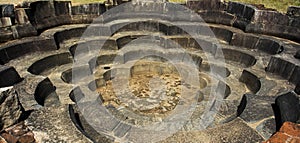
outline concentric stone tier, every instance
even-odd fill
[[[261,142],[270,138],[287,121],[297,123],[300,117],[299,108],[300,78],[300,28],[300,8],[295,6],[289,7],[286,14],[253,5],[235,2],[225,2],[218,0],[190,0],[185,3],[171,3],[164,1],[118,1],[119,5],[97,3],[74,6],[68,1],[38,1],[17,6],[11,5],[0,5],[0,91],[0,141],[9,142],[9,137],[20,142],[26,137],[32,142],[32,133],[36,142],[215,142]],[[24,134],[13,134],[14,130],[24,126]],[[284,126],[274,138],[283,132]]]

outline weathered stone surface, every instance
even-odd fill
[[[29,37],[38,35],[38,33],[36,29],[29,23],[27,24],[19,25],[15,25],[11,27],[11,28],[13,32],[14,39],[17,39],[25,37]]]
[[[54,35],[55,43],[59,46],[59,43],[63,42],[61,41],[67,40],[73,38],[80,38],[82,36],[86,29],[86,26],[82,26],[84,27],[79,27],[68,29],[61,31],[55,33]],[[61,47],[57,47],[59,48]]]
[[[63,15],[71,15],[71,1],[54,1],[55,14],[56,16]]]
[[[75,88],[71,91],[70,95],[69,95],[72,101],[76,103],[80,101],[80,100],[84,98],[85,95],[83,94],[80,88],[81,87],[77,87]]]
[[[213,32],[217,38],[229,43],[231,41],[233,34],[233,32],[224,28],[218,27],[210,27]]]
[[[254,6],[248,5],[242,3],[236,2],[231,2],[231,0],[228,4],[227,12],[228,10],[228,12],[233,14],[248,21],[250,21],[254,15],[256,11],[256,8]]]
[[[42,106],[53,106],[59,104],[59,100],[56,94],[54,94],[55,92],[55,87],[54,87],[49,79],[45,77],[39,76],[26,76],[23,81],[16,85],[15,86],[16,91],[19,93],[19,99],[21,104],[25,111],[28,111],[38,109]]]
[[[232,21],[234,20],[235,16],[224,11],[200,11],[202,12],[198,12],[198,13],[204,21],[208,23],[212,23],[228,25],[232,25]]]
[[[295,124],[290,122],[285,122],[279,131],[268,140],[265,142],[263,143],[280,143],[287,142],[296,143],[300,142],[300,126],[299,124]]]
[[[12,89],[6,89],[6,90],[1,92],[0,97],[0,130],[8,127],[11,126],[17,122],[20,117],[22,113],[22,108],[20,104],[19,105],[18,96],[19,96],[16,90]]]
[[[251,55],[244,52],[238,51],[239,50],[225,49],[226,48],[222,49],[225,60],[233,61],[236,62],[245,67],[249,67],[254,65],[256,62],[256,61],[255,57]]]
[[[6,42],[14,39],[12,31],[10,27],[3,27],[1,28],[0,26],[0,34],[1,32],[0,37],[0,43]],[[1,26],[1,21],[0,24]]]
[[[295,55],[294,57],[298,59],[300,59],[300,50],[298,50]]]
[[[291,122],[297,122],[300,118],[300,107],[299,100],[294,93],[290,92],[289,93],[283,94],[276,98],[275,103],[275,114],[277,122],[277,127],[280,127],[283,123],[288,121]]]
[[[92,142],[86,136],[79,131],[73,123],[70,117],[69,110],[69,105],[64,105],[57,107],[43,108],[39,110],[35,111],[34,110],[26,121],[25,119],[25,125],[29,127],[33,132],[37,143],[38,142],[71,142],[88,143]]]
[[[87,15],[89,14],[100,15],[106,11],[106,8],[104,4],[96,3],[92,4],[88,4],[76,6],[72,6],[72,14],[75,15]]]
[[[208,129],[204,131],[179,132],[161,142],[164,143],[182,142],[199,143],[205,143],[209,142],[218,143],[230,142],[230,143],[251,142],[259,142],[263,141],[263,138],[254,130],[247,125],[244,121],[239,118],[236,119],[230,122],[220,126],[212,129]]]
[[[3,64],[8,62],[13,59],[23,56],[27,54],[32,53],[39,51],[45,51],[56,50],[57,48],[54,39],[52,39],[41,37],[29,37],[31,38],[25,38],[20,41],[13,42],[6,44],[0,46],[0,63],[2,63]]]
[[[295,88],[295,94],[296,92],[299,96],[300,94],[300,83],[298,83]]]
[[[26,10],[23,8],[18,8],[15,10],[16,16],[16,18],[17,24],[22,25],[22,24],[26,24],[30,22],[28,17],[26,13]]]
[[[295,27],[299,27],[300,25],[300,17],[296,18],[291,18],[290,21],[289,26]]]
[[[112,139],[109,139],[102,134],[99,134],[86,120],[82,113],[80,113],[80,111],[77,106],[71,105],[73,106],[69,106],[69,110],[71,119],[78,129],[86,136],[94,142],[106,142],[108,143],[113,142]]]
[[[24,121],[13,126],[8,128],[1,132],[0,136],[2,136],[4,140],[5,140],[9,143],[35,143],[35,141],[34,134],[24,125]]]
[[[7,27],[12,26],[12,22],[10,18],[11,17],[2,17],[1,19],[0,17],[1,23],[0,27]]]
[[[222,11],[226,9],[226,4],[219,0],[201,0],[197,1],[193,0],[188,0],[186,6],[187,4],[187,7],[195,11],[202,10],[220,11]]]
[[[16,72],[15,68],[3,65],[0,65],[0,87],[5,87],[12,86],[17,83],[21,81],[21,78],[17,71]]]
[[[48,28],[55,26],[59,26],[58,25],[71,23],[71,19],[70,10],[68,9],[69,5],[69,2],[60,2],[40,1],[35,1],[37,2],[32,2],[30,5],[30,11],[29,18],[31,22],[38,30]],[[62,7],[65,7],[65,9],[62,9]]]
[[[295,61],[288,59],[284,59],[280,57],[277,56],[273,56],[275,57],[272,57],[266,69],[267,72],[273,73],[279,75],[285,79],[286,79],[295,84],[297,84],[300,80],[299,73],[300,67],[296,65],[295,66]]]
[[[291,75],[290,80],[289,78],[289,82],[296,84],[299,84],[300,82],[300,66],[296,66],[292,74]]]
[[[256,47],[258,40],[259,42],[259,37],[254,35],[250,35],[239,33],[234,33],[232,38],[230,42],[230,45],[241,47],[243,47],[251,49],[255,49],[258,47]]]
[[[239,81],[245,83],[248,89],[250,89],[254,94],[258,92],[259,91],[261,87],[261,83],[258,77],[252,73],[246,70],[245,69],[242,73],[241,78],[240,76]]]
[[[269,139],[276,131],[276,122],[274,118],[269,118],[271,119],[268,119],[264,121],[256,127],[257,130],[265,139]]]
[[[240,104],[238,108],[238,116],[247,122],[252,123],[254,123],[269,117],[273,116],[273,112],[272,105],[275,101],[275,97],[265,96],[261,96],[249,94],[245,94],[242,99]]]
[[[259,38],[257,45],[256,43],[256,48],[264,52],[274,55],[279,53],[283,51],[283,50],[280,44],[277,42],[271,39],[265,39],[261,38],[260,40]]]
[[[292,17],[300,17],[300,7],[298,6],[289,6],[287,11],[287,15],[291,16]]]
[[[46,18],[51,17],[55,17],[55,10],[53,6],[52,7],[51,2],[47,1],[36,1],[38,2],[34,2],[30,4],[31,14],[32,14],[30,18],[34,24],[39,24],[40,21]]]
[[[284,25],[280,25],[269,23],[266,24],[262,23],[251,23],[247,25],[245,31],[251,33],[263,34],[267,35],[271,35],[279,37],[296,41],[299,41],[300,39],[300,34],[299,34],[300,29],[297,27],[293,27]]]
[[[89,66],[90,65],[85,65],[83,66],[77,67],[73,67],[73,68],[66,71],[62,73],[61,77],[65,82],[70,83],[74,83],[74,84],[81,79],[90,75],[92,75],[92,72]]]
[[[70,53],[60,53],[62,54],[57,54],[49,56],[37,61],[31,65],[28,69],[29,72],[36,75],[40,75],[41,74],[45,71],[52,68],[66,64],[72,63],[73,62]]]
[[[13,22],[15,17],[14,9],[14,5],[12,4],[1,4],[0,7],[0,18],[3,17],[9,17]]]
[[[268,11],[262,10],[258,10],[254,12],[256,13],[255,14],[253,18],[253,22],[258,23],[264,23],[273,24],[284,25],[288,25],[289,21],[289,20],[288,16],[283,14],[276,11]]]

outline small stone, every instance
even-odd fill
[[[31,132],[29,132],[25,134],[18,139],[18,142],[21,143],[31,143],[35,142],[34,134]]]
[[[2,133],[1,136],[9,143],[17,143],[18,139],[17,141],[17,138],[7,133]]]
[[[281,132],[285,133],[294,137],[300,137],[300,124],[297,124],[289,122],[285,122],[281,128],[280,131]]]
[[[264,143],[283,143],[285,142],[296,143],[300,142],[300,125],[298,124],[293,123],[289,122],[285,122],[279,131],[268,140]]]

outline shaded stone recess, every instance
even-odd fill
[[[299,128],[300,110],[299,98],[300,90],[300,29],[300,17],[299,6],[290,6],[285,14],[266,8],[262,5],[254,5],[237,2],[218,0],[189,0],[179,5],[191,9],[177,10],[179,6],[164,0],[142,1],[126,1],[118,0],[117,4],[95,3],[72,6],[71,1],[42,1],[30,2],[17,6],[10,4],[0,6],[0,142],[100,142],[148,142],[143,139],[164,137],[159,142],[210,142],[214,143],[229,142],[270,142],[299,141]],[[144,130],[144,125],[161,122],[177,116],[181,109],[184,113],[194,112],[189,116],[182,116],[186,121],[168,125],[171,129],[181,127],[172,134],[165,136],[156,130]],[[128,82],[130,88],[126,90],[120,88],[127,84],[120,79],[130,78]],[[189,68],[190,64],[196,68],[194,76]],[[183,93],[184,89],[189,89],[193,92]],[[111,12],[117,6],[117,12]],[[190,81],[197,80],[198,85]],[[152,54],[143,57],[147,52]],[[200,15],[204,20],[196,18]],[[194,92],[198,97],[192,97]],[[174,113],[176,116],[168,117]]]

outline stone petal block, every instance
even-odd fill
[[[37,109],[44,105],[46,102],[47,98],[54,96],[56,96],[52,94],[55,92],[55,88],[52,84],[50,80],[46,77],[38,76],[28,76],[21,82],[19,84],[15,85],[16,90],[19,94],[19,99],[21,104],[25,111],[28,111]],[[58,101],[53,101],[56,102]]]
[[[280,127],[283,123],[288,121],[291,122],[296,122],[299,120],[300,116],[300,107],[299,100],[295,94],[291,92],[284,94],[276,98],[275,103],[275,115],[277,119],[277,126]]]
[[[254,123],[270,117],[274,115],[274,113],[272,107],[272,103],[273,105],[275,101],[275,97],[265,96],[261,96],[249,94],[245,94],[242,99],[240,104],[238,108],[238,116],[247,122],[252,123]]]
[[[1,65],[0,66],[0,87],[5,87],[12,86],[17,83],[21,81],[21,78],[17,71],[16,72],[15,68],[9,66]]]

